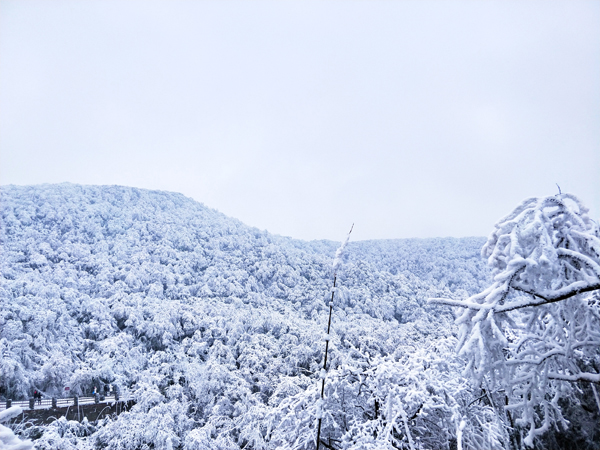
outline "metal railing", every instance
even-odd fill
[[[113,392],[112,394],[105,396],[100,395],[88,397],[74,397],[48,398],[23,400],[15,401],[9,400],[0,402],[0,411],[8,408],[12,406],[18,406],[25,410],[47,409],[58,408],[64,408],[78,404],[79,405],[84,405],[106,403],[111,403],[117,401],[127,401],[120,393],[117,397]]]

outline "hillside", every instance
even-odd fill
[[[402,448],[417,440],[425,448],[450,448],[462,420],[468,418],[463,441],[498,446],[504,438],[494,409],[474,401],[475,395],[461,376],[462,366],[454,351],[456,331],[450,309],[426,305],[425,299],[434,296],[464,297],[489,283],[488,272],[478,253],[485,238],[404,240],[351,242],[347,248],[335,298],[325,403],[319,402],[317,383],[324,350],[324,333],[331,290],[333,256],[338,243],[323,241],[306,242],[269,234],[241,223],[179,194],[113,186],[84,186],[66,184],[27,187],[3,186],[0,191],[1,223],[0,298],[1,400],[27,398],[37,388],[49,396],[62,394],[66,385],[79,394],[89,394],[95,385],[117,384],[137,401],[133,410],[80,431],[74,423],[66,434],[55,424],[43,428],[36,448],[72,448],[104,447],[126,449],[149,448],[314,448],[316,416],[323,415],[324,435],[335,448],[365,448],[392,441]]]

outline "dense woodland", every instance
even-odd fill
[[[510,367],[512,344],[533,333],[522,318],[500,310],[506,317],[478,348],[473,329],[464,325],[469,309],[451,303],[476,296],[498,280],[496,266],[481,256],[486,238],[446,238],[349,242],[337,274],[327,372],[322,373],[328,310],[332,292],[333,260],[339,242],[300,241],[255,229],[179,194],[113,186],[85,186],[65,184],[28,187],[6,186],[1,187],[0,270],[0,400],[29,398],[35,388],[50,396],[64,395],[66,385],[72,394],[89,395],[96,385],[114,384],[136,401],[131,411],[94,423],[64,422],[15,430],[25,439],[35,435],[35,449],[237,449],[316,448],[316,420],[323,419],[322,449],[457,449],[567,448],[600,449],[600,408],[593,374],[600,372],[600,351],[595,340],[600,317],[599,291],[590,290],[567,300],[576,317],[562,320],[563,327],[576,326],[581,315],[591,321],[583,344],[561,355],[593,377],[556,380],[521,394],[513,386],[540,380],[518,379],[526,371],[502,371],[477,353],[496,335]],[[531,400],[527,407],[516,404],[508,386],[494,377],[511,377],[511,391]],[[468,322],[495,327],[491,314]],[[530,323],[549,323],[547,317],[532,313]],[[320,401],[320,377],[325,376],[325,400]],[[553,394],[548,402],[558,413],[548,413],[544,397]],[[590,225],[591,240],[598,238],[598,229]],[[523,311],[540,311],[530,304]]]

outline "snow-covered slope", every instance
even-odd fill
[[[324,436],[348,448],[362,448],[387,438],[405,446],[417,438],[427,448],[446,448],[463,416],[480,415],[465,431],[465,439],[501,440],[497,419],[487,407],[469,403],[473,395],[460,375],[461,364],[452,351],[455,344],[453,316],[446,308],[427,306],[426,297],[463,296],[490,282],[479,252],[484,238],[350,242],[335,296],[332,340],[325,405],[320,404],[316,381],[323,357],[327,304],[331,296],[332,262],[337,243],[325,241],[306,242],[273,235],[246,225],[179,194],[113,186],[85,186],[65,184],[27,187],[3,186],[0,192],[1,221],[0,300],[1,398],[27,398],[35,387],[50,395],[61,395],[67,385],[76,393],[88,393],[99,384],[114,383],[131,393],[137,402],[133,411],[96,425],[99,429],[89,437],[77,437],[80,447],[93,444],[113,448],[238,448],[275,448],[280,445],[312,448],[315,437],[315,418],[324,413]],[[41,449],[57,436],[49,426],[36,444]]]

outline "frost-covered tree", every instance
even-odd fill
[[[589,383],[600,412],[597,387],[600,383],[600,235],[598,224],[589,218],[587,208],[574,195],[563,194],[555,196],[527,199],[512,212],[497,223],[481,252],[493,271],[493,285],[463,301],[444,299],[431,299],[435,302],[464,308],[456,323],[460,326],[458,352],[468,360],[467,373],[482,387],[488,386],[504,393],[508,402],[506,409],[513,426],[526,431],[524,443],[532,447],[535,438],[559,424],[566,430],[568,423],[562,415],[565,403],[578,401],[575,395],[581,383]]]
[[[490,273],[477,255],[484,238],[370,241],[348,243],[335,296],[323,409],[318,407],[321,385],[315,382],[323,363],[324,317],[331,299],[332,259],[338,244],[327,241],[306,242],[273,235],[244,225],[179,194],[120,187],[59,185],[30,187],[0,186],[0,401],[26,399],[35,388],[49,397],[68,392],[85,395],[101,384],[114,384],[137,404],[119,416],[107,418],[92,426],[63,420],[24,430],[23,438],[36,436],[36,448],[188,449],[315,449],[317,418],[323,414],[322,442],[334,448],[412,448],[449,449],[455,446],[499,448],[503,419],[487,404],[472,401],[479,395],[460,374],[462,360],[453,353],[456,331],[451,312],[425,304],[428,297],[467,295],[482,289]]]

